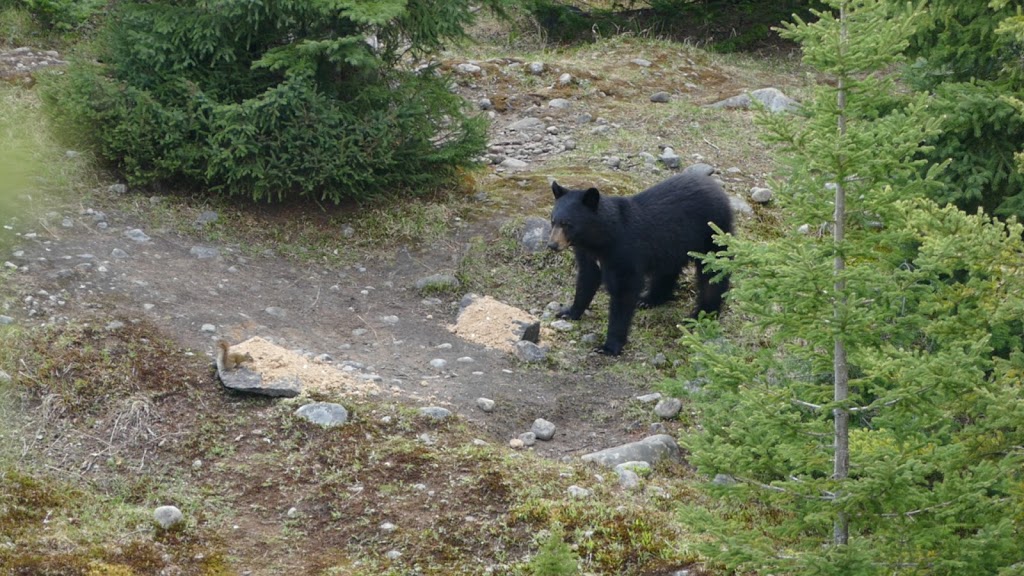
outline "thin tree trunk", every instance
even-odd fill
[[[834,272],[836,276],[834,286],[835,301],[834,315],[837,321],[846,305],[845,284],[842,274],[845,268],[845,262],[842,250],[845,234],[845,175],[839,173],[835,189],[834,238],[835,253],[834,262]],[[834,408],[834,478],[841,483],[849,475],[849,412],[844,408]],[[840,404],[847,399],[849,391],[849,377],[845,344],[842,337],[842,326],[837,322],[837,332],[834,338],[834,400]],[[837,103],[839,115],[838,124],[840,139],[846,135],[846,85],[844,77],[839,77]],[[849,538],[849,526],[847,514],[839,510],[834,523],[834,545],[847,545]],[[840,51],[845,45],[847,37],[845,4],[840,9]],[[841,494],[841,490],[836,490],[835,496],[838,501]]]

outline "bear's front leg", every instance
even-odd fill
[[[571,307],[564,307],[557,312],[556,317],[574,320],[579,320],[591,303],[602,281],[602,275],[600,267],[597,261],[577,250],[575,254],[577,266],[577,275],[574,299]]]
[[[609,320],[605,343],[598,351],[603,354],[616,356],[620,354],[626,343],[632,319],[636,309],[642,287],[642,280],[639,276],[625,277],[605,280],[610,297]]]

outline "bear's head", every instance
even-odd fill
[[[600,193],[596,188],[580,189],[569,189],[561,186],[553,180],[552,185],[555,201],[551,219],[551,232],[548,245],[550,249],[557,251],[586,242],[586,237],[601,229],[598,213],[600,201]]]

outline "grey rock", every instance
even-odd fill
[[[532,117],[527,117],[511,124],[507,128],[511,130],[522,132],[537,131],[542,131],[546,126],[542,120]]]
[[[286,513],[286,517],[290,519],[295,519],[300,517],[301,513],[297,507],[290,507]]]
[[[4,315],[0,315],[0,325],[9,325],[11,324],[15,321],[12,317]]]
[[[132,229],[125,232],[124,236],[136,242],[141,243],[149,241],[150,237],[144,233],[141,229]]]
[[[220,253],[219,249],[213,247],[193,246],[190,250],[190,254],[199,259],[209,259],[218,257]]]
[[[542,62],[531,62],[527,67],[529,72],[534,75],[539,75],[543,73],[546,69],[546,65]]]
[[[610,156],[605,159],[605,164],[609,167],[613,169],[618,169],[621,165],[621,158],[617,156]]]
[[[754,187],[750,189],[750,198],[755,202],[763,204],[771,201],[773,197],[773,193],[771,189],[762,187]]]
[[[200,226],[215,222],[219,219],[219,214],[214,211],[203,211],[197,218],[195,223]]]
[[[518,438],[522,443],[526,447],[532,446],[536,444],[537,436],[533,431],[520,434]]]
[[[121,195],[127,193],[128,189],[126,185],[122,183],[112,184],[112,185],[108,186],[108,192],[112,194]]]
[[[518,159],[512,158],[507,158],[499,164],[500,167],[508,169],[512,169],[517,170],[526,168],[529,164],[526,162]]]
[[[105,327],[105,330],[110,331],[115,331],[124,328],[125,324],[120,321],[117,320],[109,322]]]
[[[556,331],[565,332],[573,330],[574,326],[572,322],[562,319],[551,322],[550,327]]]
[[[704,163],[697,163],[689,166],[680,173],[685,174],[693,174],[703,176],[712,176],[717,171],[714,167]]]
[[[277,318],[284,318],[287,316],[287,312],[283,308],[271,306],[264,309],[264,312],[268,314]]]
[[[662,367],[668,364],[667,358],[664,354],[659,352],[651,359],[651,364],[656,367]]]
[[[811,226],[810,225],[805,223],[798,227],[797,232],[804,235],[810,234],[811,230]]]
[[[570,108],[572,104],[569,100],[561,98],[557,98],[550,101],[549,100],[548,107],[558,109],[565,109]]]
[[[216,326],[213,324],[209,323],[205,323],[201,326],[200,330],[205,333],[212,333],[216,332]]]
[[[129,257],[128,253],[124,250],[119,248],[114,248],[111,253],[111,257],[115,259],[125,259]]]
[[[493,102],[488,98],[481,98],[478,102],[478,106],[480,110],[489,110],[493,109]]]
[[[666,103],[670,101],[671,96],[668,92],[662,91],[658,91],[650,96],[650,101],[654,103]]]
[[[638,66],[646,68],[651,66],[653,64],[650,61],[642,58],[636,58],[632,60],[631,59],[631,63]]]
[[[389,550],[385,555],[386,558],[391,561],[395,561],[399,559],[402,555],[401,551],[395,550]]]
[[[671,419],[677,417],[683,405],[680,400],[676,398],[667,398],[658,402],[654,410],[655,414],[662,419]]]
[[[662,399],[662,395],[658,392],[642,395],[637,397],[637,400],[645,404],[649,404],[657,402]]]
[[[735,485],[737,482],[735,478],[730,475],[720,473],[715,475],[714,479],[712,481],[713,484],[721,486],[728,486]]]
[[[574,80],[572,75],[568,73],[564,73],[560,75],[558,80],[558,84],[562,86],[566,86],[573,83]]]
[[[681,159],[674,151],[671,147],[665,147],[658,159],[669,169],[678,169],[681,163]]]
[[[537,439],[546,441],[552,439],[555,433],[556,428],[554,424],[542,418],[536,419],[531,427],[531,432],[536,435]]]
[[[653,465],[664,459],[671,459],[675,460],[679,458],[679,448],[672,436],[665,434],[660,434],[648,437],[642,440],[583,455],[581,459],[588,462],[594,462],[605,466],[612,467],[625,462],[634,461],[643,461]]]
[[[470,364],[474,362],[475,360],[471,357],[467,356],[463,356],[456,359],[456,362],[463,364]]]
[[[524,248],[529,252],[534,253],[546,249],[551,230],[550,222],[546,219],[534,216],[530,216],[524,222],[523,231],[521,241]]]
[[[444,369],[447,365],[447,361],[443,359],[439,358],[434,359],[430,360],[430,366],[435,369],[439,370]]]
[[[303,406],[296,410],[295,415],[316,424],[327,427],[332,427],[342,425],[347,422],[349,415],[347,410],[340,404],[325,402],[314,402]]]
[[[355,229],[350,225],[342,225],[341,233],[344,238],[349,238],[353,237],[355,233]]]
[[[657,161],[657,157],[652,154],[648,152],[641,152],[637,155],[644,161],[645,164],[650,166],[655,165]]]
[[[168,505],[158,507],[154,511],[154,520],[163,529],[170,529],[178,525],[184,521],[183,513],[177,507]]]
[[[494,411],[495,405],[495,401],[490,399],[481,397],[476,400],[476,404],[478,408],[485,412],[489,413]]]
[[[419,413],[424,416],[433,420],[444,420],[452,416],[451,410],[441,407],[423,407],[419,409]]]
[[[399,320],[398,316],[392,315],[387,315],[380,318],[381,322],[388,325],[394,325],[398,324],[400,320]]]
[[[261,374],[251,370],[244,365],[232,370],[224,371],[218,371],[219,378],[225,387],[238,392],[273,397],[296,397],[303,391],[301,381],[296,377],[281,378],[274,380],[264,380]]]
[[[577,144],[575,140],[571,139],[568,139],[563,142],[564,149],[568,151],[575,150],[577,146]]]
[[[448,274],[434,274],[429,276],[423,277],[417,280],[414,285],[417,290],[422,291],[448,291],[460,288],[461,283],[455,276]]]
[[[521,360],[530,363],[543,362],[547,356],[546,350],[530,340],[519,340],[516,344],[516,356]]]
[[[567,494],[571,497],[580,499],[587,498],[592,494],[591,490],[575,485],[570,485],[566,490]]]
[[[775,88],[764,88],[728,98],[707,106],[711,108],[726,109],[749,109],[755,101],[761,103],[772,113],[785,112],[795,112],[800,108],[800,104]]]
[[[618,476],[621,487],[627,490],[637,489],[641,483],[640,476],[632,470],[626,469],[618,469],[617,467],[616,472]]]
[[[470,63],[463,63],[456,65],[455,69],[459,74],[475,75],[481,73],[481,67],[477,65]]]
[[[593,116],[589,113],[584,112],[579,115],[576,119],[578,124],[585,124],[589,123],[593,121]]]

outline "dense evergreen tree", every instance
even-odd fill
[[[100,153],[123,171],[130,182],[182,181],[231,195],[242,194],[264,201],[302,195],[337,201],[376,194],[418,192],[442,183],[479,153],[485,139],[482,120],[465,117],[462,102],[430,66],[414,72],[411,66],[447,42],[460,38],[473,13],[467,0],[378,0],[372,1],[222,0],[116,2],[99,50],[99,63],[79,63],[68,73],[68,81],[47,92],[57,113],[98,145]],[[496,7],[499,0],[484,3]]]
[[[786,234],[768,241],[729,237],[727,256],[708,259],[733,278],[728,317],[738,324],[735,338],[724,340],[713,322],[691,326],[683,340],[691,352],[688,377],[705,383],[692,397],[702,413],[701,427],[683,438],[695,464],[707,475],[724,474],[737,481],[708,485],[722,505],[709,511],[685,510],[684,521],[712,537],[702,553],[736,570],[783,574],[1012,574],[1024,567],[1021,524],[1024,430],[1022,321],[1024,317],[1023,228],[923,199],[942,167],[921,163],[922,143],[940,130],[925,94],[908,95],[902,107],[893,103],[894,87],[881,72],[896,63],[924,14],[907,5],[896,7],[884,0],[831,0],[833,11],[817,13],[817,20],[786,25],[783,34],[801,43],[806,62],[831,77],[804,106],[805,120],[766,115],[762,119],[773,140],[784,147],[790,168],[777,186],[787,213]]]

